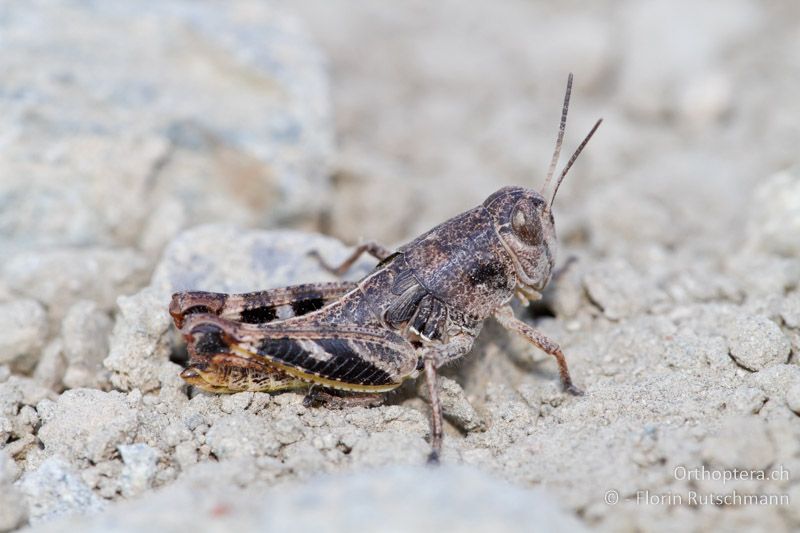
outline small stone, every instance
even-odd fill
[[[273,432],[277,440],[283,445],[292,444],[302,439],[305,436],[303,424],[294,416],[279,416],[273,424]]]
[[[23,494],[15,487],[0,485],[0,532],[4,533],[12,531],[19,527],[26,521],[28,514],[28,508]]]
[[[170,318],[167,312],[170,297],[164,293],[160,295],[151,289],[145,289],[134,295],[118,299],[119,312],[111,336],[109,353],[103,364],[111,373],[110,379],[113,385],[122,390],[130,390],[137,388],[145,392],[157,389],[160,384],[159,378],[161,366],[168,361],[170,350],[169,341],[165,334],[170,324]]]
[[[47,319],[45,310],[37,301],[30,299],[21,299],[5,303],[0,303],[0,331],[4,332],[0,340],[0,364],[9,363],[24,372],[32,370],[38,359],[47,336]]]
[[[791,347],[790,342],[775,323],[764,316],[740,315],[733,318],[726,326],[725,334],[728,342],[730,354],[739,365],[749,370],[756,372],[778,364],[786,363],[789,357]]]
[[[764,470],[774,461],[775,449],[768,432],[767,427],[763,419],[753,416],[736,416],[725,420],[721,428],[710,437],[706,438],[702,451],[703,459],[707,461],[713,466],[754,470]]]
[[[748,226],[748,242],[750,246],[763,251],[790,257],[800,257],[800,241],[797,237],[800,233],[800,166],[776,173],[760,183],[749,203],[751,209]]]
[[[130,497],[138,495],[150,488],[156,473],[159,456],[159,451],[141,442],[135,444],[118,446],[124,465],[121,476],[120,483],[123,496]]]
[[[174,458],[182,470],[185,470],[192,465],[197,463],[197,449],[195,444],[190,441],[186,441],[178,444],[175,448]]]
[[[97,304],[92,301],[81,300],[70,307],[62,323],[63,353],[66,359],[68,366],[63,379],[64,385],[69,388],[98,387],[104,382],[100,374],[103,370],[102,363],[108,352],[109,335],[113,324],[107,314],[100,310]]]
[[[800,383],[796,383],[787,390],[785,399],[788,407],[796,414],[800,415]]]
[[[736,411],[741,414],[757,414],[761,409],[768,399],[767,395],[761,389],[754,387],[743,386],[736,389],[733,396],[733,405]]]
[[[67,366],[63,353],[63,344],[61,338],[56,338],[47,345],[42,352],[41,356],[34,372],[34,378],[44,386],[56,390],[60,389]]]
[[[64,457],[87,460],[96,463],[110,459],[119,445],[130,442],[135,435],[138,426],[137,409],[130,405],[126,395],[115,391],[107,392],[91,389],[73,389],[65,392],[59,397],[53,410],[44,421],[38,433],[38,437],[44,445],[44,451],[48,456],[59,455]]]
[[[0,444],[4,445],[10,439],[13,434],[14,430],[14,426],[12,420],[7,416],[0,415]]]
[[[440,400],[444,416],[460,429],[465,432],[480,431],[486,429],[486,423],[477,412],[467,398],[462,388],[456,381],[440,375],[436,380],[439,388]],[[417,384],[417,393],[429,402],[430,398],[425,380],[420,380]]]
[[[220,460],[255,456],[274,453],[281,447],[273,431],[264,419],[246,411],[234,413],[219,419],[211,426],[206,434],[206,443],[210,446],[211,450]]]
[[[231,394],[223,396],[220,405],[220,409],[224,412],[229,414],[236,411],[242,411],[247,408],[252,400],[254,392],[243,392],[235,394]]]
[[[14,255],[0,267],[0,272],[13,291],[35,299],[47,305],[49,317],[59,322],[71,305],[80,300],[89,299],[95,301],[102,310],[111,310],[118,295],[132,292],[145,283],[148,272],[148,262],[140,253],[130,249],[90,248],[76,248],[25,252]]]
[[[10,455],[3,450],[0,450],[0,486],[4,486],[12,484],[16,479],[19,473],[19,469]]]
[[[598,306],[606,317],[612,320],[617,320],[628,317],[645,310],[663,298],[662,294],[643,277],[634,270],[630,264],[621,259],[593,265],[583,276],[583,282],[590,300]]]
[[[26,473],[20,481],[19,488],[27,500],[29,508],[31,525],[74,514],[89,514],[98,512],[105,508],[105,501],[97,497],[74,470],[62,459],[54,457],[46,460],[37,470]]]
[[[4,532],[13,530],[23,524],[27,517],[27,506],[23,496],[16,487],[12,485],[18,474],[18,469],[15,462],[7,451],[0,449],[0,532]]]
[[[788,390],[796,384],[800,384],[800,366],[789,363],[776,365],[748,376],[753,385],[764,391],[771,400],[780,401]]]
[[[800,329],[800,290],[795,290],[788,294],[783,301],[780,311],[780,315],[787,327],[792,328]]]

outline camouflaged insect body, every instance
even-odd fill
[[[361,393],[382,393],[398,387],[403,381],[425,371],[433,409],[432,441],[435,454],[441,446],[442,416],[435,385],[437,368],[468,353],[487,318],[492,317],[556,358],[563,387],[574,394],[581,393],[572,383],[564,356],[557,344],[515,317],[509,303],[516,293],[524,302],[539,298],[553,271],[557,244],[551,205],[562,179],[599,125],[598,121],[568,162],[557,181],[549,204],[538,191],[521,187],[505,187],[490,195],[482,204],[452,218],[392,252],[372,242],[361,246],[334,272],[342,273],[364,251],[381,260],[373,271],[358,282],[317,283],[237,295],[203,292],[186,292],[174,294],[169,311],[188,344],[189,365],[181,375],[189,383],[210,392],[275,391],[312,386]],[[560,152],[572,80],[570,75],[556,148],[544,189],[550,181]]]
[[[192,366],[184,375],[194,384],[218,391],[230,379],[230,390],[281,390],[309,382],[344,390],[385,391],[400,385],[405,378],[417,376],[421,348],[445,346],[454,338],[460,336],[462,349],[443,358],[442,363],[466,353],[486,318],[512,298],[516,290],[537,291],[546,283],[553,260],[554,231],[551,218],[539,193],[528,189],[508,187],[490,196],[484,203],[437,226],[384,259],[373,272],[357,283],[344,282],[306,285],[239,295],[194,292],[175,295],[171,311],[177,324],[187,335]],[[514,216],[536,226],[532,232],[542,237],[543,253],[518,238],[513,227]],[[519,282],[522,277],[535,282],[534,286]]]

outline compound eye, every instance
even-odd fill
[[[517,206],[514,210],[512,217],[512,228],[515,234],[525,243],[531,245],[537,245],[541,243],[542,239],[542,232],[541,221],[534,210],[526,211],[523,206]]]

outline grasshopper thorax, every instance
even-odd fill
[[[530,299],[537,298],[548,282],[555,263],[557,243],[553,216],[548,204],[539,192],[521,187],[504,187],[494,193],[485,200],[483,205],[490,213],[496,230],[504,247],[513,261],[517,282],[517,289]]]

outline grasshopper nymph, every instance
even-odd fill
[[[180,375],[189,383],[209,392],[270,391],[310,388],[307,400],[341,404],[370,402],[424,371],[431,400],[431,461],[439,458],[444,424],[436,384],[436,369],[468,353],[485,320],[491,316],[557,359],[563,388],[573,394],[581,394],[573,384],[562,351],[556,343],[515,317],[509,303],[515,294],[525,303],[538,298],[552,276],[557,246],[552,205],[561,182],[602,121],[598,120],[561,172],[548,201],[544,198],[557,164],[564,133],[572,83],[570,73],[554,152],[542,192],[520,187],[504,187],[492,194],[480,205],[441,224],[393,252],[373,243],[361,245],[340,267],[327,269],[343,274],[363,252],[369,253],[380,261],[373,271],[358,282],[318,283],[244,294],[183,292],[173,295],[169,311],[188,344],[190,364]]]

